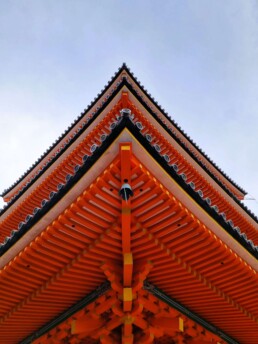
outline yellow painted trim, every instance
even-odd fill
[[[133,263],[133,258],[132,253],[125,253],[124,256],[124,265],[132,265]]]
[[[184,332],[184,321],[180,316],[179,318],[179,330],[182,332]]]
[[[133,300],[133,297],[132,288],[123,288],[123,301],[128,301],[126,302],[131,301]]]

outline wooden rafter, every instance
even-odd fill
[[[72,343],[94,342],[100,338],[103,343],[120,343],[122,337],[124,343],[171,342],[223,342],[215,335],[201,329],[181,314],[177,313],[142,289],[146,278],[189,308],[229,334],[237,337],[241,343],[255,344],[257,340],[258,324],[257,290],[252,287],[257,284],[257,274],[178,200],[179,187],[173,194],[164,187],[162,181],[153,176],[134,154],[131,144],[125,142],[120,145],[119,155],[85,190],[81,184],[81,194],[60,214],[0,272],[0,292],[4,299],[0,306],[0,330],[6,344],[12,344],[39,328],[82,298],[108,279],[112,290],[106,295],[87,307],[78,317],[75,323],[69,322],[38,339],[34,343],[61,343],[62,338],[70,338]],[[124,183],[130,184],[135,196],[123,200],[119,193]]]

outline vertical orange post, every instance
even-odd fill
[[[131,249],[131,212],[131,200],[130,198],[126,200],[122,200],[122,212],[121,216],[122,234],[122,246],[123,254],[130,253]],[[132,147],[131,143],[120,143],[120,150],[121,172],[121,186],[124,184],[131,184],[131,153]]]
[[[121,200],[121,220],[122,240],[123,262],[123,308],[124,312],[130,312],[132,308],[132,302],[133,298],[132,289],[133,259],[131,251],[131,201],[130,197]],[[131,187],[131,166],[132,144],[127,142],[123,143],[120,143],[120,150],[121,172],[121,188],[124,184]]]

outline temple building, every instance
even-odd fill
[[[0,212],[0,344],[66,344],[155,344],[258,344],[258,219],[241,203],[246,193],[219,168],[183,131],[148,93],[124,64],[89,106],[23,176],[1,194],[7,204]]]

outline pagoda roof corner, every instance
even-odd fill
[[[25,221],[20,223],[17,230],[13,230],[10,236],[6,238],[0,246],[0,255],[2,255],[6,252],[35,224],[63,198],[73,187],[90,169],[95,163],[100,161],[100,159],[111,146],[123,131],[127,130],[131,137],[139,143],[144,149],[145,154],[153,157],[158,164],[179,186],[208,214],[232,237],[243,247],[257,260],[258,256],[258,246],[254,245],[252,241],[243,233],[238,228],[233,225],[232,221],[228,220],[224,215],[219,213],[216,205],[211,205],[206,198],[205,200],[198,192],[193,185],[185,180],[183,174],[174,170],[174,169],[156,149],[143,135],[138,127],[130,118],[125,116],[120,121],[110,134],[108,139],[103,142],[90,157],[86,160],[75,170],[73,175],[67,174],[66,179],[66,183],[61,185],[61,187],[56,191],[50,192],[49,199],[43,200],[41,208],[37,208],[36,212],[28,215]]]

